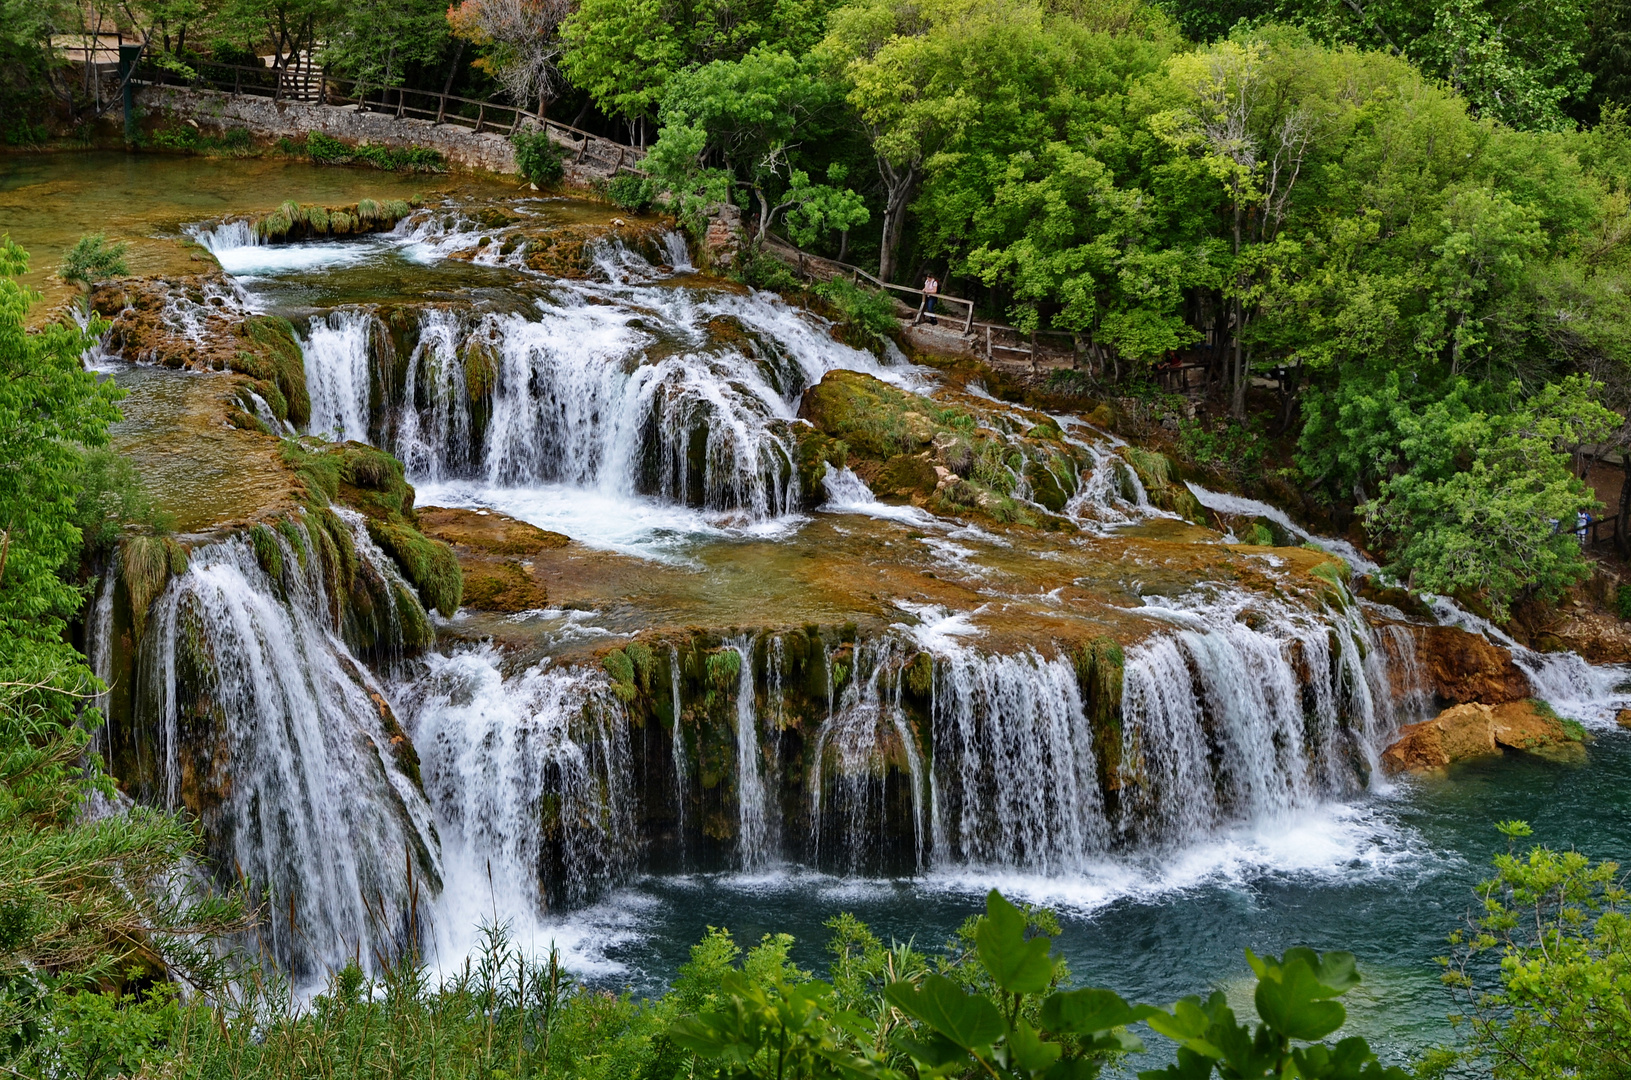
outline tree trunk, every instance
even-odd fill
[[[880,158],[879,169],[886,188],[886,200],[879,268],[879,279],[890,283],[897,269],[896,262],[901,236],[903,231],[906,206],[910,199],[917,180],[916,168],[910,166],[900,172]]]
[[[455,52],[444,85],[442,93],[444,98],[451,93],[451,88],[455,80],[465,43],[464,38],[457,38]]]

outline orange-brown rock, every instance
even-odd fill
[[[1579,745],[1558,717],[1529,699],[1495,706],[1478,703],[1456,705],[1443,711],[1435,719],[1402,727],[1397,739],[1383,753],[1383,764],[1391,772],[1442,768],[1456,761],[1498,754],[1503,750],[1540,751],[1564,751],[1566,756],[1580,753]]]
[[[1494,705],[1525,699],[1531,692],[1528,679],[1512,660],[1509,652],[1481,637],[1453,626],[1415,627],[1418,663],[1429,686],[1439,699],[1458,704],[1476,702]]]
[[[1631,728],[1631,709],[1620,709],[1616,715],[1616,721],[1619,726],[1626,728]]]
[[[543,570],[529,556],[568,545],[570,539],[492,511],[427,507],[417,511],[420,528],[427,535],[450,544],[458,558],[464,577],[463,606],[478,610],[510,613],[547,608],[549,594]]]
[[[1391,772],[1441,768],[1454,761],[1500,753],[1495,738],[1491,705],[1463,704],[1447,709],[1435,719],[1405,726],[1383,755],[1384,766]]]
[[[1531,699],[1496,706],[1491,713],[1493,735],[1497,744],[1505,749],[1532,750],[1554,746],[1573,741],[1561,721],[1549,709],[1542,711]]]

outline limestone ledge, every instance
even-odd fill
[[[1543,704],[1531,699],[1492,706],[1474,702],[1452,706],[1433,719],[1402,728],[1397,740],[1383,752],[1383,765],[1391,772],[1438,770],[1459,761],[1497,755],[1508,750],[1540,753],[1564,760],[1584,760],[1583,735],[1556,716]]]

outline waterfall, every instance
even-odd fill
[[[382,334],[371,312],[346,308],[313,318],[302,345],[312,402],[312,433],[366,441],[373,432],[417,480],[466,479],[497,487],[558,483],[624,497],[643,496],[762,520],[790,514],[799,504],[792,426],[802,391],[835,367],[893,376],[870,355],[837,343],[807,317],[770,296],[711,296],[704,302],[685,291],[634,286],[636,302],[604,303],[591,286],[578,282],[528,312],[467,316],[435,306],[421,311],[398,387],[394,360],[372,355]]]
[[[581,668],[552,669],[541,664],[505,679],[498,654],[486,647],[449,656],[428,654],[425,669],[404,692],[406,724],[422,758],[426,790],[444,848],[447,887],[438,908],[443,935],[467,934],[496,913],[536,919],[552,906],[580,906],[625,877],[635,848],[633,771],[627,716],[600,673]]]
[[[808,779],[812,863],[851,874],[893,869],[884,849],[894,845],[890,833],[903,825],[891,812],[900,809],[898,796],[891,802],[890,768],[905,772],[909,779],[910,868],[914,872],[926,869],[927,839],[925,828],[926,767],[901,701],[900,665],[904,657],[903,643],[893,637],[858,646],[854,654],[855,674],[840,695],[838,704],[817,732]]]
[[[696,272],[691,262],[688,248],[684,236],[676,230],[670,230],[663,235],[662,246],[672,270],[677,273],[685,273]]]
[[[261,246],[262,242],[249,220],[224,221],[211,228],[193,226],[185,230],[192,239],[218,258],[222,253],[237,248]]]
[[[464,339],[464,318],[450,309],[432,308],[422,312],[417,341],[405,367],[402,401],[416,405],[395,411],[397,426],[389,445],[411,476],[435,481],[467,466],[474,446],[469,376],[458,354]]]
[[[117,553],[108,557],[102,569],[95,597],[87,621],[85,638],[87,659],[93,673],[105,688],[94,697],[93,705],[101,714],[104,722],[92,735],[90,749],[103,755],[106,766],[110,747],[107,729],[112,686],[114,681],[114,600],[118,570]]]
[[[753,674],[753,636],[746,635],[726,644],[738,654],[739,664],[735,725],[737,769],[738,823],[738,847],[741,869],[750,871],[763,869],[772,863],[776,855],[773,833],[773,812],[769,804],[764,774],[765,762],[760,738]]]
[[[1326,613],[1322,615],[1239,592],[1153,604],[1141,610],[1171,627],[1126,651],[1119,834],[1140,843],[1187,840],[1226,821],[1275,818],[1322,798],[1356,791],[1367,779],[1382,742],[1393,728],[1392,690],[1383,668],[1364,659],[1377,648],[1360,619]]]
[[[307,338],[301,341],[311,405],[311,433],[342,441],[368,441],[372,379],[370,359],[370,343],[375,319],[369,312],[353,309],[340,309],[326,315],[311,317]]]
[[[1631,674],[1631,665],[1592,665],[1575,652],[1541,653],[1524,646],[1489,621],[1466,610],[1449,598],[1426,594],[1438,623],[1458,627],[1485,638],[1510,652],[1513,661],[1527,676],[1536,696],[1574,718],[1607,726],[1612,719],[1614,708],[1608,704],[1611,699],[1619,699],[1624,692],[1618,690]]]
[[[135,715],[159,738],[160,784],[149,796],[168,807],[189,809],[202,820],[218,875],[271,893],[254,943],[274,955],[300,980],[315,978],[355,957],[370,970],[393,961],[419,934],[414,918],[421,888],[428,897],[440,886],[435,834],[423,795],[402,760],[389,697],[331,628],[327,583],[309,535],[296,525],[302,549],[273,532],[282,563],[275,578],[264,570],[251,543],[242,536],[193,550],[189,567],[154,604],[141,648]]]
[[[1035,651],[1016,655],[982,655],[966,647],[952,647],[937,659],[932,712],[935,748],[936,832],[948,846],[935,854],[937,865],[965,862],[978,865],[1018,867],[1047,876],[1082,869],[1086,857],[1105,850],[1109,841],[1089,723],[1085,715],[1073,663],[1063,658],[1046,659]]]
[[[670,646],[669,659],[673,721],[671,740],[671,755],[674,774],[676,821],[676,833],[681,863],[683,866],[685,854],[686,802],[689,790],[690,774],[683,733],[680,669],[680,659],[677,649]]]

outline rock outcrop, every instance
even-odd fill
[[[511,613],[542,609],[548,606],[549,594],[543,570],[532,558],[537,553],[567,546],[570,542],[566,536],[546,531],[492,511],[429,507],[418,510],[419,527],[428,535],[452,546],[463,572],[463,606],[484,611]]]
[[[1454,762],[1499,754],[1504,750],[1537,751],[1568,757],[1578,756],[1583,752],[1578,731],[1573,730],[1546,707],[1530,699],[1494,706],[1478,703],[1457,704],[1430,720],[1404,727],[1395,742],[1384,751],[1383,764],[1390,772],[1417,771],[1442,768]]]
[[[1482,637],[1454,627],[1442,626],[1413,627],[1417,637],[1417,656],[1423,678],[1440,701],[1456,705],[1476,702],[1488,705],[1499,705],[1528,698],[1532,692],[1527,676],[1516,665],[1508,652]]]

